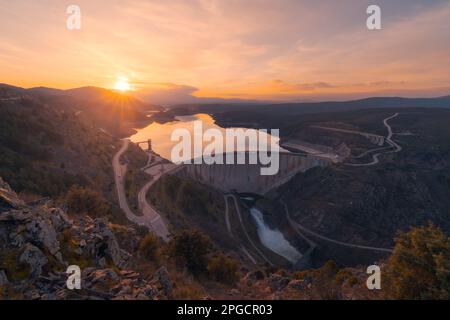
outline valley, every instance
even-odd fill
[[[73,4],[55,0],[37,1],[0,1],[0,243],[0,306],[8,307],[6,300],[80,300],[74,313],[96,317],[80,305],[90,300],[152,300],[130,308],[111,301],[106,309],[125,319],[134,311],[150,313],[151,317],[280,317],[282,312],[300,317],[308,310],[306,300],[450,300],[450,0],[382,0],[370,5],[366,1],[168,0],[136,1],[80,0]],[[316,317],[325,309],[337,314],[341,303],[323,309],[320,303],[309,306]],[[10,305],[14,315],[30,309]],[[344,317],[362,314],[346,309]],[[70,307],[51,313],[61,317]]]
[[[176,122],[146,124],[139,121],[128,127],[141,127],[128,139],[129,131],[115,131],[94,117],[86,118],[70,97],[49,97],[41,92],[20,91],[18,98],[15,90],[0,101],[4,122],[1,146],[3,150],[1,173],[30,205],[43,200],[42,196],[54,198],[58,205],[67,206],[69,214],[106,219],[120,226],[146,235],[153,234],[158,238],[160,250],[169,250],[178,236],[184,232],[202,232],[212,243],[215,254],[224,254],[246,271],[263,270],[274,276],[271,270],[281,269],[291,277],[298,273],[322,270],[331,259],[343,270],[355,270],[374,261],[386,261],[394,252],[396,235],[413,227],[423,227],[431,222],[446,232],[450,231],[447,193],[449,188],[447,125],[450,111],[444,108],[378,108],[363,110],[304,113],[283,115],[283,110],[256,118],[252,123],[253,128],[280,127],[279,173],[275,175],[260,176],[260,164],[173,164],[167,159],[173,144],[168,142],[167,133],[193,119],[180,117]],[[245,119],[246,107],[243,111],[224,111],[220,108],[209,114],[194,114],[194,118],[205,118],[210,126],[223,130],[218,124],[231,127],[242,127],[243,123],[232,118]],[[205,280],[193,279],[190,285],[219,297],[227,290]],[[261,296],[261,291],[249,291],[238,285],[239,296]],[[180,278],[170,259],[165,256],[164,260],[172,277]],[[57,183],[67,185],[52,189],[53,183],[47,181],[54,175],[58,176]],[[14,169],[14,161],[29,164],[18,171]],[[124,244],[132,253],[137,247],[127,244],[134,239],[127,239]],[[241,145],[241,156],[250,157],[250,152]],[[46,173],[46,180],[36,174],[35,167]],[[147,270],[140,260],[134,262],[139,270]],[[85,207],[80,204],[88,199],[96,204]],[[153,111],[148,121],[159,115]],[[63,171],[68,180],[60,180]],[[174,113],[173,108],[164,112]],[[266,285],[265,279],[259,285]]]
[[[309,255],[302,263],[294,264],[301,268],[319,266],[329,259],[333,259],[345,265],[363,264],[383,257],[392,252],[393,240],[400,225],[383,228],[377,229],[373,224],[381,225],[392,224],[390,215],[381,213],[375,219],[369,214],[355,213],[353,222],[350,213],[359,209],[341,205],[337,206],[336,199],[353,199],[353,194],[333,199],[333,194],[345,192],[348,188],[336,189],[332,184],[324,189],[332,189],[324,193],[322,185],[330,178],[325,172],[336,174],[343,171],[358,170],[369,167],[378,172],[386,166],[390,167],[401,159],[415,158],[416,154],[405,154],[408,150],[402,146],[405,139],[417,137],[411,127],[398,125],[415,114],[427,114],[429,118],[439,121],[439,116],[448,117],[448,111],[444,109],[403,108],[394,110],[372,109],[361,111],[335,113],[330,117],[338,120],[334,123],[329,122],[330,113],[305,114],[300,117],[297,125],[292,124],[292,119],[281,126],[281,144],[291,151],[280,158],[317,159],[312,165],[301,165],[296,168],[295,161],[289,160],[285,163],[281,160],[280,178],[265,179],[257,174],[257,166],[247,165],[184,165],[174,173],[184,179],[192,179],[198,183],[211,186],[222,193],[246,193],[263,195],[263,199],[255,202],[259,209],[245,208],[243,212],[248,225],[243,224],[242,216],[238,215],[237,225],[241,227],[243,242],[237,244],[235,250],[240,251],[243,257],[250,255],[252,261],[260,259],[266,262],[270,261],[260,251],[262,239],[257,234],[252,210],[260,210],[271,228],[280,230],[290,242]],[[442,209],[433,209],[440,218],[430,220],[442,227],[448,228],[447,224],[442,223],[450,212],[439,205]],[[427,220],[420,221],[421,213],[411,213],[410,217],[401,223],[409,227],[422,224]],[[282,123],[276,117],[274,122],[255,122],[255,127],[272,126]],[[309,188],[299,181],[310,176],[315,176]],[[228,208],[222,227],[231,228]],[[325,216],[324,209],[311,207],[318,205],[333,206]],[[384,195],[372,194],[362,195],[358,193],[359,196],[376,198]],[[230,127],[239,126],[240,122],[229,122]],[[317,198],[307,198],[318,189]],[[338,217],[349,219],[346,225],[341,224],[348,220],[339,221]],[[247,229],[252,229],[253,237],[248,235]],[[220,110],[217,112],[219,119],[223,116]],[[390,168],[386,173],[395,175]],[[229,205],[227,196],[225,196],[227,208]],[[305,203],[304,207],[299,207],[298,203]],[[354,120],[361,121],[356,127]],[[244,244],[245,251],[238,248]],[[337,233],[333,230],[348,230]],[[306,219],[306,225],[300,222]],[[395,155],[401,153],[400,159]],[[293,199],[298,199],[296,205]]]

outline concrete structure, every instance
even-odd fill
[[[341,143],[338,147],[334,148],[327,146],[309,143],[304,141],[296,140],[289,140],[282,143],[281,147],[295,153],[297,152],[309,154],[310,155],[328,159],[335,163],[342,162],[351,155],[351,150],[347,147],[345,143]]]
[[[334,128],[314,125],[310,127],[320,129],[331,131],[343,133],[354,134],[362,136],[370,140],[370,142],[374,144],[379,146],[383,146],[385,143],[385,137],[378,135],[359,131]]]
[[[147,144],[147,152],[152,151],[152,141],[153,140],[149,139],[146,141],[135,142],[135,143],[139,148],[141,144]]]
[[[179,174],[205,184],[210,185],[224,192],[230,192],[235,191],[241,193],[252,193],[262,195],[279,186],[287,182],[296,174],[307,170],[317,166],[327,166],[333,162],[329,159],[324,157],[308,155],[304,155],[285,152],[280,152],[279,163],[280,166],[278,174],[270,176],[265,176],[260,174],[260,164],[235,164],[231,165],[223,164],[215,164],[211,165],[203,164],[186,164],[177,172]]]

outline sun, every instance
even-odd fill
[[[123,77],[120,77],[116,82],[114,85],[114,89],[123,92],[125,92],[130,90],[130,85],[127,78]]]

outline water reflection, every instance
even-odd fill
[[[203,127],[203,132],[209,129],[216,129],[221,131],[223,136],[225,136],[225,129],[215,124],[214,118],[207,114],[194,114],[196,115],[182,116],[177,116],[175,121],[169,122],[162,124],[154,122],[142,129],[138,129],[136,134],[132,135],[129,139],[133,142],[147,141],[148,139],[152,139],[152,149],[166,159],[171,159],[171,149],[179,142],[171,141],[171,135],[174,130],[183,128],[189,130],[193,139],[195,139],[194,132],[194,121],[202,121]],[[275,137],[272,137],[268,134],[262,134],[262,141],[265,141],[266,145],[270,145],[270,137],[277,144],[279,143],[279,139]],[[245,143],[236,145],[236,151],[258,151],[254,148],[248,148]],[[197,138],[201,141],[202,136],[197,134]],[[204,146],[211,142],[205,142]]]

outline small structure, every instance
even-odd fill
[[[136,143],[140,148],[142,143],[143,144],[145,144],[143,145],[147,144],[147,149],[146,149],[148,152],[152,151],[152,141],[153,140],[149,139],[146,141],[136,142]]]

